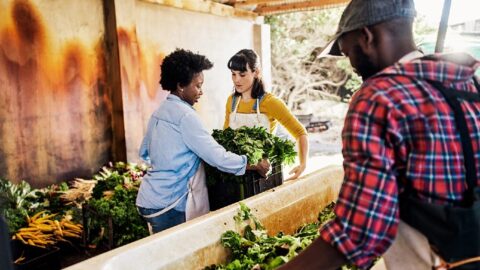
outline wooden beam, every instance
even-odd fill
[[[237,8],[224,4],[218,3],[208,0],[139,0],[141,1],[153,3],[171,7],[173,7],[191,11],[207,13],[220,16],[229,17],[239,17],[245,19],[251,20],[255,20],[258,16],[256,13],[242,9]]]
[[[339,6],[346,5],[350,0],[315,0],[313,1],[303,1],[291,2],[283,3],[275,5],[263,4],[259,4],[254,11],[255,12],[260,15],[268,15],[298,11],[307,10],[312,10],[321,9]]]
[[[270,5],[286,3],[288,1],[282,0],[242,0],[236,0],[234,4],[235,7],[248,6],[263,4],[268,4]]]

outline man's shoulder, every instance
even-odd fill
[[[396,100],[400,101],[410,95],[411,91],[416,91],[418,88],[414,81],[417,80],[413,77],[410,77],[403,74],[379,74],[365,81],[357,93],[355,93],[354,98],[359,99],[364,99],[377,102],[386,102],[390,103]]]

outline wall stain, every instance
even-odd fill
[[[135,30],[128,30],[120,27],[117,30],[119,53],[121,58],[120,65],[121,70],[122,90],[126,91],[126,97],[129,99],[134,99],[139,96],[141,75],[140,77],[140,65],[139,61],[141,53],[136,40],[136,35]]]
[[[64,40],[56,47],[51,46],[53,39],[62,34],[50,32],[39,9],[27,0],[9,0],[9,9],[0,10],[0,63],[0,128],[0,176],[15,182],[26,180],[35,187],[42,187],[56,182],[69,180],[73,177],[89,177],[111,158],[112,139],[110,91],[105,77],[104,44],[103,37],[82,41],[75,39]]]
[[[36,9],[32,5],[29,1],[25,0],[18,0],[14,2],[12,9],[12,16],[14,24],[21,42],[24,44],[40,46],[43,45],[43,41],[45,37],[44,27],[42,22],[41,17]]]
[[[145,83],[148,96],[152,101],[155,100],[158,95],[158,92],[161,87],[159,83],[161,76],[161,65],[165,56],[162,52],[158,53],[154,48],[142,52],[142,79]],[[151,57],[151,59],[148,58]]]

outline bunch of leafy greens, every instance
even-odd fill
[[[114,245],[119,246],[147,236],[148,232],[146,223],[136,210],[135,201],[141,179],[147,170],[147,166],[121,162],[117,162],[103,168],[94,178],[97,182],[93,190],[93,197],[86,204],[92,218],[88,219],[88,232],[97,235],[93,242],[97,243],[107,238],[109,226],[107,219],[111,218],[113,226]],[[51,185],[41,189],[34,189],[25,181],[15,184],[10,181],[0,178],[0,213],[4,215],[7,221],[10,233],[15,233],[21,228],[27,226],[27,217],[44,210],[54,213],[59,213],[63,216],[67,215],[77,222],[81,222],[82,210],[64,202],[60,196],[64,192],[69,188],[66,182]]]
[[[261,158],[267,158],[271,164],[290,164],[294,162],[297,154],[294,142],[287,139],[283,139],[271,134],[263,127],[240,127],[242,128],[234,129],[228,128],[224,130],[214,130],[212,135],[216,141],[228,151],[241,155],[246,155],[249,164],[256,164]],[[241,177],[238,177],[217,171],[209,166],[207,166],[207,182],[210,186],[215,183],[217,179],[226,179],[240,182],[242,181]]]
[[[37,213],[44,210],[61,215],[70,214],[73,219],[78,222],[81,220],[81,214],[79,209],[73,209],[73,207],[65,204],[60,197],[60,194],[64,191],[68,190],[68,186],[66,182],[55,184],[39,189],[32,188],[27,182],[23,181],[17,184],[5,179],[0,179],[0,213],[4,215],[7,221],[10,233],[13,234],[27,225],[28,216],[32,216]]]
[[[74,217],[76,222],[81,222],[80,216],[81,216],[79,209],[75,209],[74,205],[67,204],[60,196],[61,194],[69,189],[67,182],[62,182],[58,184],[53,184],[44,188],[38,189],[37,193],[37,200],[40,204],[37,211],[46,210],[53,213],[62,214],[73,211],[77,211],[77,213]]]
[[[5,179],[0,179],[0,213],[4,215],[7,221],[10,233],[13,233],[27,224],[27,216],[33,212],[40,205],[37,201],[38,197],[37,192],[38,190],[34,189],[26,182],[22,180],[19,184],[15,184]]]
[[[317,222],[312,223],[301,226],[293,235],[286,235],[281,232],[274,236],[268,236],[267,232],[259,220],[252,214],[250,209],[244,203],[240,203],[240,208],[234,219],[238,227],[243,229],[243,234],[230,230],[222,234],[221,238],[221,242],[224,247],[228,248],[231,254],[231,261],[225,265],[210,265],[203,270],[269,270],[274,269],[289,261],[295,257],[319,236],[319,228],[327,222],[336,217],[334,211],[335,203],[332,202],[323,209],[319,214]],[[357,270],[358,268],[352,265],[345,265],[340,269],[345,270]]]
[[[120,246],[129,243],[147,236],[148,232],[147,225],[143,218],[138,214],[135,204],[141,177],[145,174],[147,167],[129,163],[118,162],[102,169],[94,178],[98,181],[93,190],[92,198],[87,203],[87,208],[92,216],[88,221],[87,225],[90,230],[90,233],[96,235],[91,244],[96,245],[104,241],[108,241],[109,229],[112,229],[113,239],[113,245]],[[111,217],[113,229],[109,227],[108,220]]]
[[[238,233],[230,230],[224,233],[221,237],[221,241],[222,245],[231,251],[231,262],[226,265],[213,265],[205,268],[205,270],[229,270],[252,269],[274,269],[287,262],[297,255],[318,237],[318,228],[323,223],[319,222],[308,224],[301,227],[292,235],[286,235],[281,232],[274,236],[268,236],[267,232],[263,226],[256,217],[252,215],[250,209],[244,204],[240,202],[240,209],[234,219],[238,225],[243,226],[243,234]],[[333,202],[323,210],[320,215],[322,221],[332,217]]]

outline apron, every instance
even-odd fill
[[[187,196],[186,211],[186,219],[187,221],[203,215],[209,213],[210,209],[208,197],[208,192],[206,184],[206,179],[204,167],[203,162],[201,162],[197,171],[194,176],[191,177],[189,181],[189,191]]]
[[[187,197],[186,207],[185,211],[185,215],[186,221],[190,220],[205,214],[209,213],[210,208],[209,204],[205,173],[203,162],[201,162],[196,172],[188,181],[188,190],[180,197],[174,202],[170,205],[166,207],[155,213],[148,215],[141,215],[145,218],[152,218],[157,217],[167,212],[177,206],[184,197]],[[152,234],[151,225],[148,223],[150,234]]]
[[[237,113],[238,107],[241,101],[241,96],[239,97],[233,94],[232,101],[232,112],[229,118],[229,127],[233,129],[237,129],[243,126],[250,127],[254,127],[254,126],[267,128],[266,129],[268,133],[270,130],[270,122],[268,117],[264,114],[260,113],[259,107],[261,102],[265,95],[259,98],[257,98],[253,106],[252,110],[256,111],[256,113]]]
[[[431,270],[433,266],[440,266],[440,259],[431,249],[427,238],[418,231],[403,221],[399,222],[396,238],[388,250],[384,253],[383,257],[385,264],[387,270]]]

